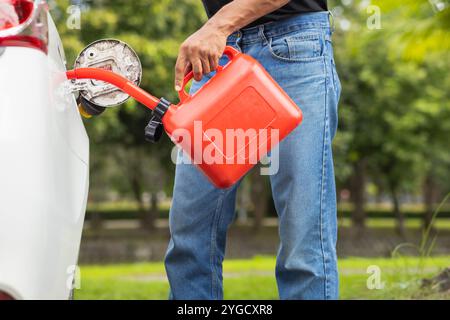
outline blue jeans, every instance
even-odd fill
[[[332,141],[337,128],[337,108],[340,91],[340,83],[335,69],[328,12],[302,14],[285,20],[241,30],[229,37],[228,44],[257,59],[303,111],[304,122],[279,144],[279,171],[269,177],[279,220],[280,244],[276,267],[276,276],[280,299],[338,299],[338,279],[336,249],[337,228],[335,184],[332,153]],[[170,213],[170,226],[171,238],[167,252],[165,264],[173,299],[223,299],[222,271],[227,230],[234,217],[237,185],[225,190],[215,188],[195,166],[190,164],[178,164],[176,170],[173,201]],[[198,90],[212,75],[208,75],[200,82],[194,83],[191,92]],[[225,63],[227,58],[221,58],[221,64]]]

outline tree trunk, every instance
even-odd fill
[[[252,170],[251,181],[251,198],[253,203],[254,211],[254,216],[253,227],[255,231],[259,231],[261,229],[263,222],[267,209],[267,190],[264,177],[260,175],[259,165]]]
[[[238,191],[237,198],[237,218],[238,222],[242,224],[246,224],[248,221],[248,211],[249,205],[253,204],[252,203],[251,194],[251,184],[249,180],[245,178],[242,182]]]
[[[158,200],[157,193],[152,191],[151,195],[150,204],[150,208],[147,213],[145,217],[145,225],[149,230],[153,230],[155,227],[155,223],[159,213]]]
[[[91,213],[91,217],[90,224],[92,230],[97,232],[101,230],[103,226],[103,221],[101,212],[95,211]]]
[[[141,216],[141,225],[142,229],[146,230],[151,231],[155,229],[155,226],[156,218],[158,214],[158,203],[156,193],[152,193],[151,196],[149,209],[146,209],[144,205],[142,206],[142,210],[140,214]],[[141,203],[144,203],[143,199]]]
[[[142,185],[140,179],[137,175],[132,175],[130,178],[130,183],[133,195],[135,199],[138,206],[138,211],[140,218],[141,226],[143,229],[152,230],[154,226],[154,222],[149,211],[145,209],[145,204],[143,199],[142,190]]]
[[[353,174],[350,180],[351,197],[354,207],[352,214],[352,223],[355,228],[359,233],[365,230],[365,225],[366,215],[364,207],[365,203],[365,197],[366,175],[366,163],[365,159],[360,159],[354,166],[353,170]]]
[[[424,229],[427,229],[430,225],[431,224],[434,211],[434,203],[436,202],[436,198],[435,185],[432,177],[429,173],[425,179],[423,186],[423,195],[425,206],[425,211],[423,225]]]
[[[395,186],[390,186],[391,190],[391,195],[393,203],[393,212],[396,219],[396,230],[399,235],[403,237],[405,236],[405,222],[404,215],[401,211],[400,209],[400,205],[398,197],[398,193]]]

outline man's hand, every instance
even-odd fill
[[[260,17],[277,9],[290,1],[288,0],[234,0],[221,8],[202,28],[192,35],[181,45],[175,69],[175,90],[180,92],[184,76],[191,70],[193,71],[195,80],[201,81],[203,74],[207,74],[215,70],[226,46],[226,39],[230,34],[254,21]]]
[[[175,88],[178,92],[181,88],[184,76],[191,70],[193,71],[194,79],[198,81],[202,79],[203,74],[207,74],[213,71],[217,68],[219,60],[223,53],[226,45],[226,41],[228,34],[215,27],[205,23],[203,27],[184,41],[180,48],[175,70]]]

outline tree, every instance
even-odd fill
[[[353,216],[354,225],[360,229],[364,227],[365,186],[368,180],[375,181],[391,195],[399,233],[404,233],[404,220],[401,210],[399,197],[402,192],[414,192],[425,178],[426,167],[435,168],[431,163],[445,163],[442,158],[448,158],[449,154],[442,137],[448,136],[445,119],[448,119],[448,98],[441,86],[448,81],[448,75],[438,71],[448,69],[448,54],[442,53],[446,43],[433,46],[435,59],[427,59],[426,63],[417,57],[424,57],[407,44],[410,34],[426,36],[415,28],[416,24],[421,29],[431,25],[440,32],[445,32],[446,21],[442,21],[442,16],[448,16],[448,10],[434,14],[430,6],[426,11],[421,0],[418,7],[411,1],[402,2],[401,10],[395,10],[399,7],[400,1],[394,1],[382,7],[383,30],[368,30],[365,25],[366,21],[365,10],[357,11],[354,7],[346,9],[341,17],[350,22],[351,29],[338,31],[337,36],[336,59],[344,89],[342,95],[340,109],[340,128],[336,138],[335,149],[337,168],[347,168],[346,163],[352,167],[351,174],[338,174],[338,180],[344,181],[348,179],[354,205]],[[429,48],[429,41],[436,38],[431,35],[423,46]],[[419,14],[411,16],[411,12],[417,12],[417,7],[423,10]],[[440,105],[433,109],[437,102],[431,93],[438,97]],[[424,114],[427,105],[432,109]],[[405,18],[404,6],[408,13]],[[441,118],[433,120],[434,115]]]
[[[424,227],[427,228],[431,220],[434,204],[439,201],[439,189],[450,190],[448,183],[448,177],[450,158],[446,138],[449,134],[448,124],[450,110],[448,90],[449,80],[448,71],[450,64],[450,56],[448,52],[450,48],[450,5],[449,1],[421,0],[408,0],[406,1],[373,1],[378,5],[394,20],[398,21],[396,25],[390,27],[391,39],[389,43],[391,51],[397,47],[405,60],[413,61],[422,66],[426,73],[426,81],[422,83],[421,91],[422,95],[414,105],[415,117],[422,119],[419,129],[424,135],[425,142],[422,149],[424,165],[423,188],[423,194],[426,210],[424,217]]]
[[[173,71],[179,43],[200,26],[205,17],[201,2],[194,0],[171,1],[167,0],[155,1],[127,1],[123,0],[111,1],[98,0],[85,2],[81,17],[81,30],[70,30],[66,25],[66,9],[71,2],[67,0],[58,0],[53,12],[65,47],[69,66],[73,64],[75,57],[83,47],[93,41],[104,38],[116,38],[126,42],[134,48],[141,60],[144,72],[141,87],[157,96],[163,96],[176,103],[177,99],[173,87]],[[144,141],[144,129],[150,118],[150,112],[133,100],[129,100],[126,105],[119,108],[112,108],[100,116],[85,122],[91,141],[91,162],[99,162],[98,159],[110,158],[115,160],[117,169],[127,180],[128,191],[132,194],[141,209],[144,225],[151,226],[154,218],[156,196],[151,197],[153,210],[147,211],[142,201],[143,192],[149,190],[155,195],[154,186],[160,189],[171,186],[174,168],[170,156],[173,145],[168,138],[164,138],[158,145],[151,145]],[[113,188],[115,184],[96,186],[96,180],[91,180],[91,190]],[[117,189],[122,193],[127,193],[122,187]]]

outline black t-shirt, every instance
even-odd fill
[[[300,13],[311,12],[324,11],[328,10],[327,7],[327,0],[293,0],[289,2],[289,3],[273,12],[262,17],[247,26],[248,27],[254,26],[265,23],[279,20],[293,16]],[[213,16],[220,8],[229,3],[233,0],[202,0],[206,10],[209,17]]]

